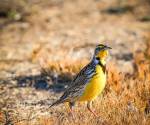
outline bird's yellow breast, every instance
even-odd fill
[[[79,101],[89,101],[95,99],[103,90],[105,86],[106,82],[106,73],[104,73],[101,66],[99,65],[97,65],[96,68],[96,75],[94,76],[93,77],[90,81],[86,86],[84,91],[82,95],[79,99]]]

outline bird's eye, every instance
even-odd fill
[[[98,57],[96,57],[96,60],[100,60],[100,58]]]
[[[99,48],[97,48],[98,53],[101,49],[100,46]]]

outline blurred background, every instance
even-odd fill
[[[122,88],[126,88],[130,89],[130,85],[134,86],[137,81],[144,80],[149,77],[150,45],[150,0],[65,0],[0,0],[0,99],[0,123],[26,124],[26,122],[16,122],[16,119],[24,119],[28,118],[27,122],[28,124],[36,124],[38,116],[40,118],[39,123],[44,124],[54,124],[55,118],[51,118],[50,116],[60,116],[59,122],[56,124],[68,124],[66,119],[61,118],[68,114],[59,114],[59,112],[65,112],[58,108],[54,111],[41,112],[45,108],[39,106],[37,113],[37,107],[35,107],[19,104],[26,99],[31,103],[38,103],[43,99],[53,99],[46,102],[49,103],[57,98],[70,82],[74,76],[82,67],[88,63],[91,58],[96,45],[101,43],[112,47],[108,61],[108,69],[110,69],[109,78],[109,85],[106,89],[104,98],[110,90],[110,86],[114,86],[113,90],[118,94],[123,93]],[[144,112],[146,110],[142,107],[149,105],[150,95],[148,86],[148,94],[145,95],[143,100],[137,97],[142,102],[138,102],[137,110]],[[111,123],[113,121],[118,122],[112,117],[108,120],[110,116],[106,113],[102,112],[102,114],[107,119],[106,122]],[[129,83],[122,87],[122,82],[126,82],[126,79],[130,79]],[[124,92],[133,95],[131,101],[134,97],[135,92],[131,94],[129,90]],[[77,123],[84,124],[90,120],[86,119],[81,122]],[[92,121],[91,124],[98,124],[101,122],[96,121]],[[143,89],[138,91],[142,93],[145,92],[145,86]],[[33,120],[27,117],[34,115]],[[145,119],[144,115],[140,116],[139,115],[135,118],[141,117]],[[138,85],[136,89],[131,87],[131,90],[137,90]],[[48,116],[43,118],[40,114]],[[130,105],[131,105],[131,102],[125,101]],[[124,101],[126,97],[124,94],[123,99]],[[146,83],[142,82],[144,87]],[[134,84],[130,84],[131,80]],[[116,105],[112,103],[112,107]],[[35,110],[31,111],[31,107]],[[124,121],[120,121],[117,123],[121,123]],[[24,112],[24,115],[19,113]],[[126,118],[130,118],[127,115]]]

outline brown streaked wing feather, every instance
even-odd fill
[[[84,67],[76,76],[72,82],[72,85],[78,86],[79,85],[83,85],[87,83],[86,81],[88,80],[88,75],[86,71],[89,70],[87,69],[91,67],[91,63],[90,63]]]
[[[81,92],[84,88],[86,84],[87,83],[88,83],[92,76],[90,78],[86,71],[89,69],[87,68],[94,68],[92,67],[91,67],[91,63],[90,63],[84,67],[77,75],[74,79],[71,84],[66,90],[61,98],[64,99],[70,100],[71,99],[77,96],[79,96],[79,93],[83,94]]]
[[[60,98],[60,99],[56,101],[56,102],[52,104],[52,106],[55,105],[65,102],[70,101],[74,101],[73,99],[80,96],[80,93],[81,95],[86,83],[88,83],[92,76],[90,78],[87,72],[89,67],[90,68],[92,69],[93,68],[90,62],[89,64],[84,67],[76,76],[69,87],[68,87],[64,93]]]

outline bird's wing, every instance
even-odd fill
[[[90,63],[84,67],[76,76],[69,87],[68,87],[64,93],[60,98],[60,99],[53,103],[50,107],[55,106],[53,105],[57,105],[64,102],[70,101],[70,102],[75,100],[76,98],[81,96],[84,90],[86,85],[96,73],[95,72],[95,67],[91,65],[93,64]]]
[[[84,85],[89,82],[89,81],[95,73],[95,67],[92,66],[90,62],[89,64],[84,67],[76,76],[72,82],[72,85],[70,86],[77,86]]]
[[[60,100],[67,101],[80,96],[83,92],[84,89],[86,85],[91,79],[95,73],[95,68],[90,65],[92,64],[89,64],[85,66],[76,76],[69,87],[68,87],[60,99]]]

